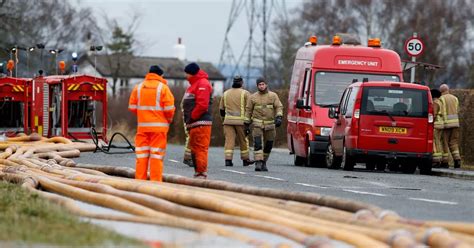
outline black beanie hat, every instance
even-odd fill
[[[242,77],[240,75],[236,75],[235,77],[234,75],[233,82],[234,83],[242,83],[243,81]]]
[[[440,90],[436,89],[432,89],[430,90],[431,92],[432,98],[439,98],[441,97],[441,93]]]
[[[149,73],[154,73],[158,75],[162,76],[164,72],[163,71],[158,65],[152,65],[149,70]]]
[[[200,69],[200,68],[197,64],[193,62],[193,63],[188,64],[185,68],[184,71],[189,74],[194,75],[196,75]]]
[[[257,78],[256,82],[257,86],[260,82],[265,82],[267,84],[265,79],[262,77],[258,78]]]

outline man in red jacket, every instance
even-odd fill
[[[211,108],[212,104],[212,87],[208,79],[208,74],[202,70],[200,68],[197,63],[189,63],[184,70],[186,72],[187,78],[190,84],[186,91],[182,101],[184,119],[186,127],[189,131],[189,143],[191,150],[192,159],[194,164],[195,171],[194,178],[207,179],[208,150],[210,142],[212,120],[212,112]]]

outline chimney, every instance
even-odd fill
[[[178,43],[173,47],[173,53],[174,57],[179,59],[180,60],[184,61],[186,58],[186,49],[184,44],[182,44],[182,40],[180,36],[178,39]]]

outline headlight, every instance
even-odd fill
[[[320,130],[321,136],[329,136],[331,131],[331,128],[325,127],[321,127]]]

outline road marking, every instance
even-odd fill
[[[295,183],[295,184],[304,186],[309,187],[320,188],[324,188],[322,189],[330,188],[328,187],[315,185],[303,183]]]
[[[388,184],[379,182],[368,181],[367,183],[370,184],[377,186],[383,187],[386,188],[390,187]]]
[[[256,177],[260,177],[268,179],[276,180],[281,181],[286,181],[285,179],[279,178],[269,176],[257,175],[253,175]]]
[[[359,194],[371,195],[378,196],[386,196],[385,194],[375,193],[362,191],[358,191],[352,190],[342,189],[343,191],[348,192]]]
[[[436,200],[421,198],[408,198],[411,200],[422,201],[435,203],[451,205],[455,205],[459,204],[457,202],[445,201],[440,200]]]
[[[179,163],[179,161],[171,159],[168,159],[168,161],[176,163]]]
[[[226,169],[222,169],[223,171],[232,172],[230,173],[244,174],[244,175],[248,173],[233,170]]]

